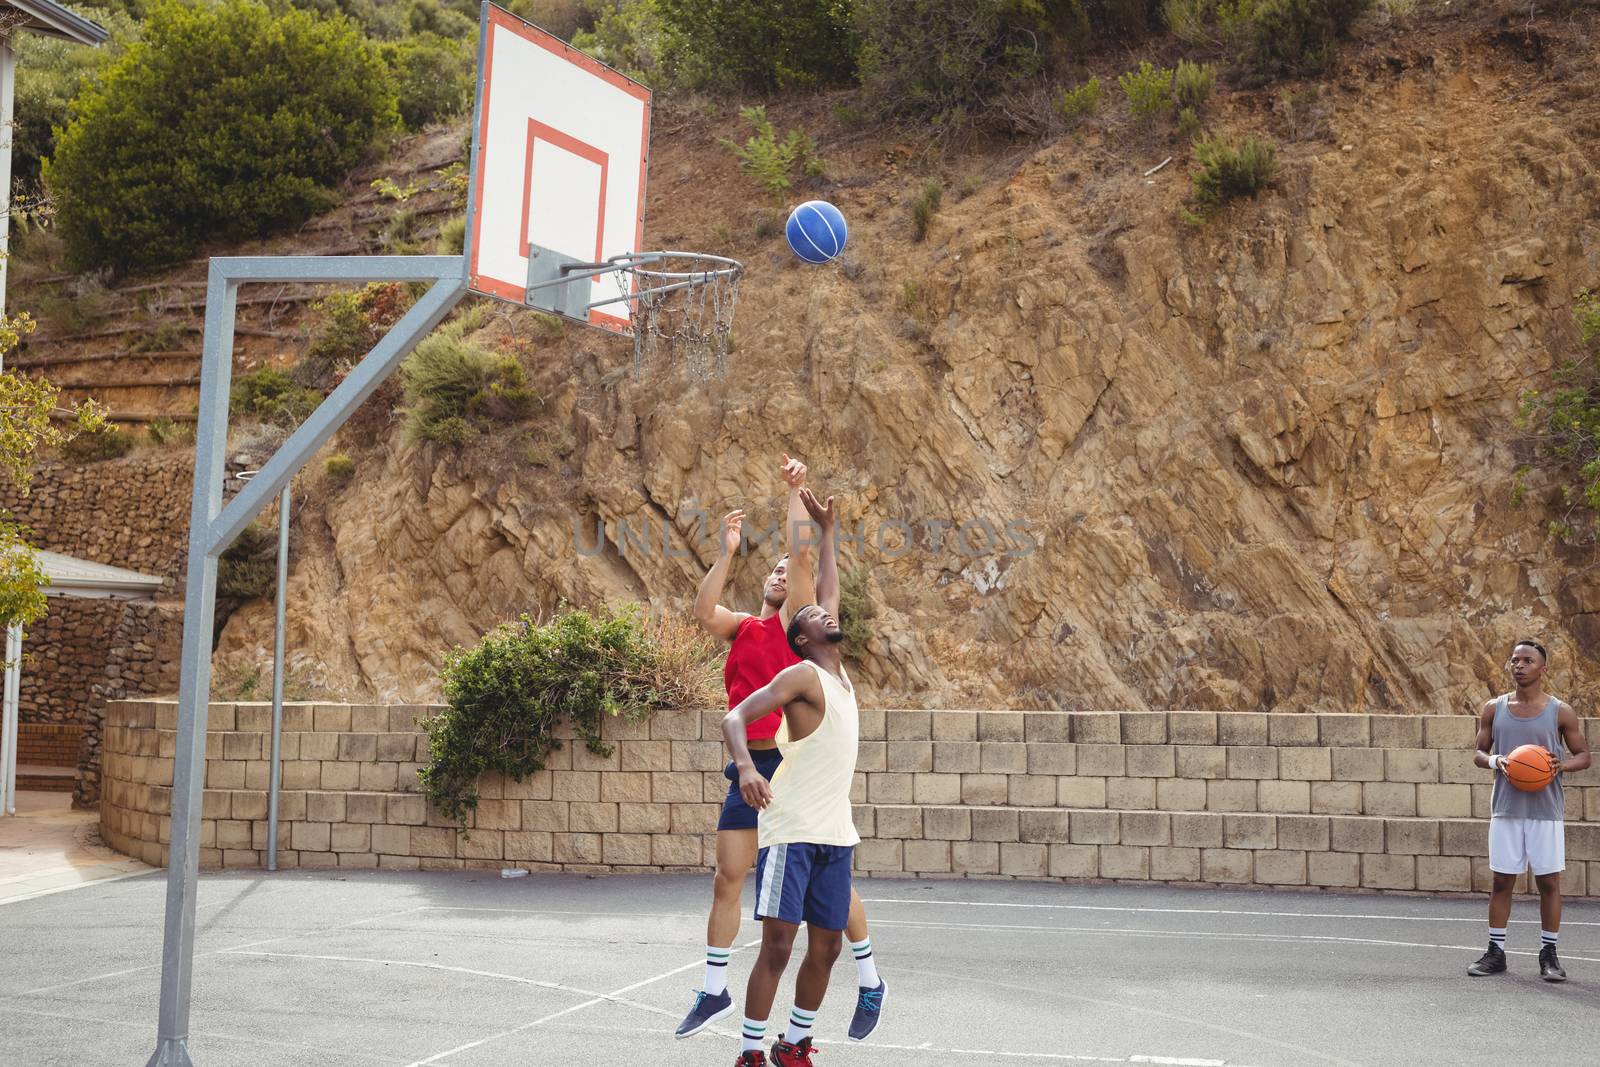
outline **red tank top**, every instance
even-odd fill
[[[724,673],[729,709],[733,708],[755,691],[771,682],[783,669],[800,662],[787,643],[786,631],[778,612],[763,619],[751,615],[741,622],[727,656]],[[749,724],[746,736],[752,740],[775,738],[781,719],[781,710]]]

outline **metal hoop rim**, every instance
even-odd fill
[[[641,278],[659,279],[665,282],[691,280],[708,283],[713,278],[735,277],[742,274],[745,268],[743,263],[730,257],[711,253],[665,250],[614,257],[617,269]],[[626,262],[633,259],[651,263],[669,259],[687,259],[725,265],[714,269],[699,271],[662,271]]]

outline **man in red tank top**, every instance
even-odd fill
[[[729,708],[734,707],[797,660],[787,641],[789,613],[810,602],[821,603],[837,617],[839,588],[831,499],[825,509],[801,498],[806,472],[804,465],[785,456],[782,474],[789,488],[787,519],[791,550],[797,528],[813,520],[821,530],[815,596],[804,595],[788,606],[788,554],[779,560],[764,582],[762,604],[756,615],[731,611],[720,604],[733,555],[740,546],[743,512],[737,509],[724,517],[719,556],[697,591],[695,618],[705,631],[731,643],[724,673]],[[705,979],[691,1009],[675,1033],[678,1038],[691,1037],[735,1009],[727,988],[727,965],[740,924],[741,891],[757,857],[757,812],[742,799],[731,762],[724,773],[730,783],[717,831],[717,860],[707,938]],[[846,934],[857,962],[860,994],[848,1035],[861,1041],[877,1026],[885,987],[878,975],[860,897],[853,892]],[[749,725],[747,732],[752,757],[763,776],[770,779],[781,760],[775,739],[783,714],[776,712]]]

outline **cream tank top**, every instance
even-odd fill
[[[761,848],[790,842],[854,847],[860,840],[854,824],[850,796],[857,757],[859,736],[859,717],[854,693],[822,666],[806,661],[817,673],[824,698],[824,715],[815,731],[800,740],[789,740],[786,716],[776,738],[783,759],[771,780],[772,800],[758,818],[758,843]]]

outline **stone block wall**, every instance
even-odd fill
[[[141,449],[119,459],[80,465],[51,460],[34,467],[31,494],[22,496],[8,483],[0,487],[0,503],[33,532],[40,547],[103,563],[170,578],[181,588],[187,548],[188,519],[193,481],[193,448]]]
[[[192,449],[142,449],[117,460],[80,465],[54,461],[35,466],[31,494],[21,497],[9,483],[0,488],[0,504],[26,525],[41,548],[166,578],[159,603],[51,597],[48,614],[31,627],[25,647],[18,716],[23,723],[60,724],[82,728],[83,743],[74,760],[80,768],[73,801],[79,808],[98,804],[101,720],[106,699],[171,692],[176,688],[181,627],[181,599],[192,479]]]
[[[864,710],[855,794],[859,871],[867,875],[1133,881],[1365,890],[1482,891],[1487,888],[1488,773],[1472,765],[1473,720],[1466,716],[1409,716]],[[712,863],[715,820],[726,786],[718,712],[663,714],[638,727],[609,724],[615,751],[603,759],[569,744],[539,773],[520,783],[487,778],[469,836],[463,837],[423,804],[414,784],[427,752],[415,722],[428,708],[302,705],[286,708],[279,853],[281,865],[599,871],[705,869]],[[154,863],[165,861],[176,708],[170,703],[127,701],[109,708],[102,833],[113,846]],[[259,866],[266,841],[267,705],[237,704],[211,707],[201,862],[206,867]],[[1600,885],[1600,767],[1568,777],[1568,894],[1582,896]],[[1587,720],[1591,743],[1600,743],[1600,720]]]

